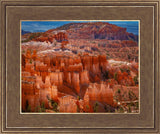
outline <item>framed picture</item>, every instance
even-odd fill
[[[2,104],[1,111],[2,133],[11,132],[24,133],[22,132],[35,133],[94,133],[159,133],[159,93],[159,1],[107,1],[83,1],[78,0],[74,1],[53,1],[49,0],[43,1],[34,0],[12,1],[1,0],[1,5],[1,91]]]
[[[21,79],[21,113],[55,113],[123,113],[139,113],[139,55],[139,49],[140,45],[139,40],[140,35],[139,34],[139,21],[132,20],[128,21],[123,20],[109,21],[97,21],[93,20],[85,21],[67,21],[63,20],[59,21],[21,21]],[[31,30],[35,30],[32,33]]]

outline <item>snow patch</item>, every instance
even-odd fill
[[[49,42],[47,44],[46,40],[45,42],[34,41],[31,41],[23,43],[22,44],[24,47],[25,45],[28,46],[30,45],[35,46],[40,46],[38,45],[47,46],[52,44]]]
[[[124,61],[117,61],[113,60],[109,60],[107,61],[111,64],[123,64],[130,65],[131,63]]]
[[[39,54],[42,53],[47,53],[56,52],[53,50],[46,50],[38,52]]]

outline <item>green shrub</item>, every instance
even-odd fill
[[[80,96],[77,96],[77,99],[80,100]]]
[[[128,112],[131,113],[131,106],[129,104],[128,108]]]
[[[129,98],[129,99],[134,100],[134,99],[138,99],[135,94],[131,91],[129,90],[128,94]]]
[[[51,103],[52,108],[53,106],[53,111],[58,112],[58,103],[51,99],[47,96],[47,98],[49,102],[50,103]]]
[[[124,70],[124,69],[120,68],[120,69],[123,74]]]
[[[137,101],[136,104],[135,103],[137,110],[139,107],[139,103]]]
[[[93,111],[96,112],[98,112],[98,102],[96,102],[93,107]]]
[[[28,100],[26,100],[26,112],[31,112],[31,106],[29,104]]]
[[[32,64],[32,59],[30,59],[30,64]]]
[[[134,106],[134,103],[132,102],[129,104],[132,106]]]
[[[39,105],[35,107],[35,112],[41,112],[41,107]]]
[[[45,103],[43,102],[42,101],[41,108],[41,112],[45,112],[46,111],[45,107]]]
[[[35,38],[39,37],[42,33],[38,32],[39,33],[31,33],[29,37],[25,40],[22,41],[22,43],[27,42]]]
[[[121,106],[119,109],[120,114],[121,113],[125,112],[124,111],[124,110]]]
[[[117,92],[120,94],[121,92],[121,90],[119,88]]]
[[[23,40],[22,43],[30,41],[29,39],[25,39],[27,40]]]
[[[103,75],[103,76],[105,79],[109,79],[109,72],[107,70]]]
[[[29,36],[29,40],[31,40],[40,36],[42,34],[40,33],[33,33]]]
[[[53,111],[58,112],[58,104],[59,103],[55,102],[53,104],[52,102],[53,110]]]
[[[106,105],[105,104],[104,108],[106,112],[111,112],[110,106]]]
[[[135,84],[137,85],[138,83],[138,76],[135,76],[133,79]]]
[[[129,54],[128,57],[129,61],[131,58],[131,56]]]
[[[117,82],[117,71],[114,75],[114,78]]]
[[[31,112],[31,106],[29,104],[26,111],[28,112]]]
[[[89,107],[90,106],[86,105],[86,109],[89,109]]]

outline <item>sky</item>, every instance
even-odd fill
[[[98,22],[96,21],[22,21],[21,24],[22,31],[23,30],[31,32],[42,32],[47,31],[47,30],[56,28],[65,24],[72,23],[88,22]],[[111,24],[114,24],[121,27],[127,28],[127,32],[132,33],[136,35],[138,35],[139,23],[138,21],[97,21],[100,22],[107,22]]]

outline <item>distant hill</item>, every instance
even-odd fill
[[[23,35],[28,33],[32,33],[31,32],[23,30],[21,30],[21,34]]]
[[[26,41],[33,40],[40,40],[36,38],[39,38],[47,40],[50,38],[53,38],[56,34],[61,33],[65,33],[65,35],[67,38],[68,39],[87,39],[92,40],[97,39],[104,40],[102,39],[109,40],[121,40],[121,41],[125,40],[138,42],[138,36],[133,34],[134,33],[128,33],[126,28],[120,27],[116,25],[111,24],[107,22],[92,22],[88,23],[72,23],[66,24],[55,29],[51,29],[45,32],[41,32],[31,33],[27,31],[22,30],[22,35],[23,35],[22,39],[23,41],[23,37]],[[61,38],[61,36],[60,36],[56,38]],[[28,33],[27,35],[25,34]],[[63,39],[63,36],[62,37]]]
[[[47,33],[50,33],[62,30],[66,31],[67,35],[69,39],[100,39],[117,40],[129,40],[138,41],[138,36],[133,34],[134,33],[128,33],[126,30],[126,28],[124,28],[111,24],[107,22],[92,22],[88,23],[72,23],[66,24],[55,29],[48,30]]]
[[[41,32],[45,32],[45,30],[34,30],[34,33]]]

